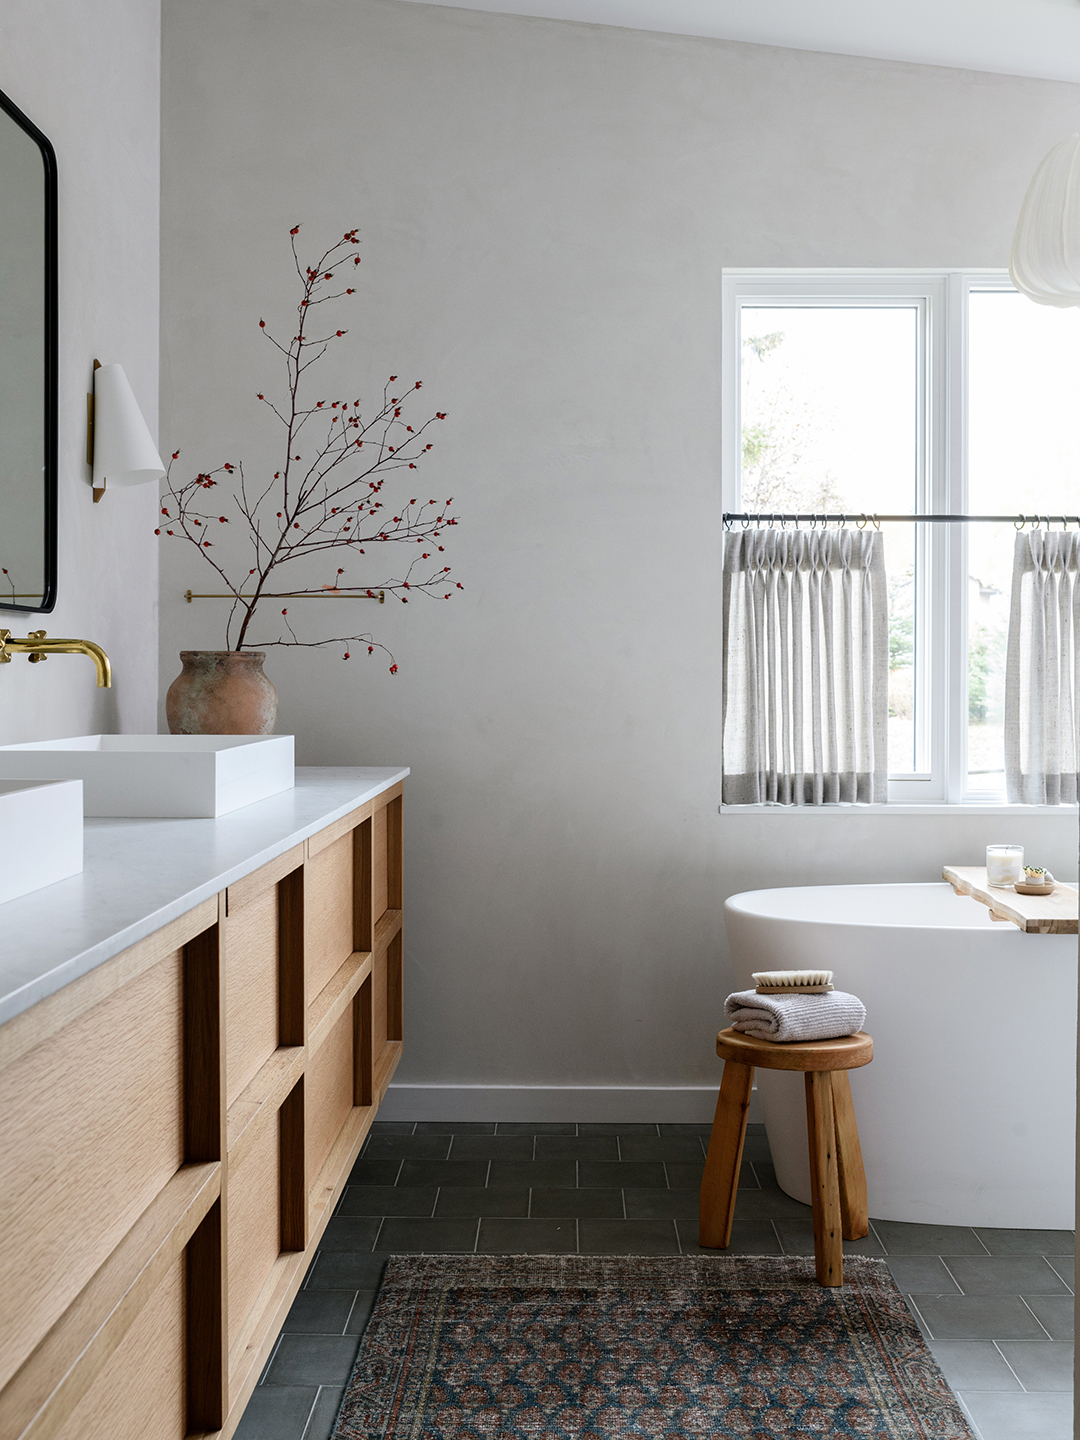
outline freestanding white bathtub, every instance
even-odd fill
[[[830,968],[837,988],[857,994],[867,1007],[866,1031],[875,1039],[874,1061],[850,1076],[866,1170],[871,1217],[902,1221],[996,1227],[1071,1229],[1074,1224],[1074,1179],[1078,944],[1076,937],[1025,934],[1012,924],[992,921],[986,908],[942,883],[789,888],[745,892],[726,901],[725,918],[738,988],[750,988],[752,971],[780,968]],[[780,1187],[804,1203],[810,1202],[803,1075],[757,1070],[755,1075]]]

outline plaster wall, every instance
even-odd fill
[[[94,507],[86,462],[86,400],[94,359],[122,362],[152,430],[156,422],[158,356],[160,15],[157,0],[6,0],[0,11],[0,87],[48,137],[57,152],[59,204],[59,576],[57,605],[50,615],[4,613],[0,623],[17,635],[42,627],[51,635],[89,638],[104,646],[114,665],[114,689],[97,690],[93,664],[79,656],[57,656],[31,667],[22,656],[0,669],[0,744],[97,731],[156,731],[157,645],[157,544],[152,535],[156,505],[152,487],[110,494]]]
[[[300,764],[407,764],[407,1049],[391,1104],[404,1116],[687,1119],[708,1113],[719,1072],[712,1046],[730,976],[721,910],[725,895],[766,885],[937,879],[943,862],[976,863],[985,844],[1008,833],[1060,874],[1076,873],[1076,816],[720,815],[720,297],[723,266],[1001,266],[1027,180],[1042,153],[1076,126],[1076,85],[378,0],[164,0],[162,437],[193,472],[229,460],[278,468],[256,398],[277,374],[257,319],[289,324],[289,226],[312,248],[359,224],[364,258],[342,362],[329,358],[318,396],[377,395],[388,373],[423,379],[427,407],[450,412],[417,489],[455,498],[462,520],[446,556],[467,588],[450,602],[292,608],[306,634],[347,611],[394,650],[401,672],[392,677],[379,657],[342,662],[340,651],[270,651],[267,668],[281,693],[280,730],[297,734]],[[162,687],[176,674],[178,649],[222,644],[220,602],[183,603],[184,589],[213,589],[192,550],[162,554]]]

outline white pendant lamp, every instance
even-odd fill
[[[92,457],[94,500],[99,501],[108,484],[124,487],[159,481],[165,474],[165,469],[122,366],[118,364],[108,364],[95,368],[93,418],[93,453]]]
[[[1060,307],[1080,306],[1080,135],[1074,134],[1051,149],[1039,165],[1027,191],[1014,236],[1010,256],[1010,273],[1016,288],[1038,303]]]

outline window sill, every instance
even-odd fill
[[[723,815],[789,815],[793,814],[836,815],[846,814],[907,816],[1010,817],[1014,818],[1052,816],[1076,818],[1080,809],[1077,805],[1026,805],[995,802],[952,804],[945,803],[925,804],[894,802],[885,804],[838,804],[791,806],[768,804],[742,805],[719,805],[719,813]]]

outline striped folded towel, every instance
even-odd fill
[[[837,990],[821,994],[763,995],[752,989],[728,995],[724,1008],[731,1028],[756,1038],[780,1043],[821,1040],[846,1036],[860,1032],[866,1018],[866,1008],[855,995]]]

